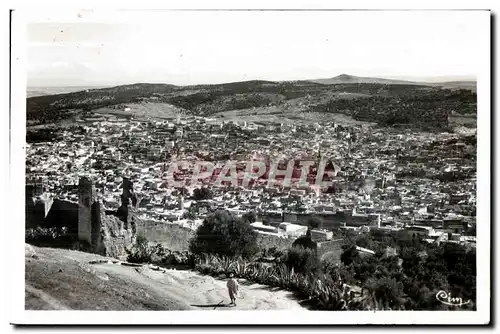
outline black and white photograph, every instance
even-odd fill
[[[23,324],[486,324],[490,323],[490,229],[490,10],[206,10],[131,8],[34,10],[29,7],[11,11],[11,205],[25,242],[14,240],[24,255],[15,268],[15,322]]]

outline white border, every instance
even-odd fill
[[[87,311],[24,311],[24,248],[22,240],[24,239],[24,186],[24,154],[25,132],[25,49],[21,38],[24,25],[21,16],[17,21],[14,14],[12,38],[12,113],[10,185],[8,200],[10,204],[9,220],[4,222],[15,227],[9,237],[11,254],[9,290],[11,294],[10,321],[17,324],[195,324],[484,324],[490,321],[490,249],[490,154],[490,48],[489,43],[482,48],[484,56],[481,71],[478,75],[478,130],[478,172],[478,217],[478,259],[477,292],[478,312],[443,312],[433,311],[411,312],[363,312],[304,312],[298,313],[291,311],[234,311],[230,313],[220,312],[192,311],[111,312]],[[171,8],[325,8],[332,7],[316,1],[309,3],[290,1],[279,4],[257,1],[244,5],[223,1],[207,5],[202,2],[184,2],[167,6]],[[445,6],[433,6],[430,1],[422,1],[408,5],[404,3],[389,6],[368,1],[336,4],[337,8],[442,8]],[[121,1],[111,1],[104,6],[110,8],[117,5],[121,8],[165,8],[164,5],[146,0],[134,3]],[[489,38],[490,30],[489,12],[483,12],[485,24],[484,29]],[[447,8],[471,8],[472,5],[455,2]],[[83,4],[85,8],[95,7],[102,8],[102,4],[96,7],[97,1],[88,1]],[[45,3],[34,7],[41,14],[50,7]],[[484,2],[478,1],[473,7],[486,8]],[[52,1],[50,2],[66,8],[66,2]]]

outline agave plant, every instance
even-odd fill
[[[271,275],[272,274],[271,269],[270,267],[267,267],[261,264],[260,264],[258,268],[257,267],[256,275],[255,279],[257,283],[264,284],[265,284],[268,282]]]
[[[275,265],[275,275],[278,279],[278,285],[283,288],[288,289],[290,288],[292,284],[292,280],[297,276],[295,273],[293,268],[290,270],[286,265],[281,263],[282,264],[279,264]]]
[[[235,273],[236,276],[241,277],[246,277],[247,273],[249,269],[249,265],[247,261],[240,257],[238,257],[235,261],[232,268]]]
[[[232,271],[233,266],[234,268],[234,263],[233,259],[225,255],[218,258],[218,261],[222,269],[222,272],[226,274]]]

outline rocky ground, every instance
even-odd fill
[[[78,310],[282,310],[286,309],[305,310],[291,293],[240,280],[241,292],[236,307],[230,307],[225,280],[201,275],[192,271],[161,268],[148,265],[131,265],[97,255],[74,251],[46,248],[40,248],[26,245],[25,273],[25,308],[29,310],[63,310],[67,309]]]

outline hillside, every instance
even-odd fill
[[[440,87],[446,89],[468,89],[474,92],[478,91],[477,90],[477,83],[474,81],[449,81],[447,82],[443,82],[428,84]]]
[[[127,110],[128,116],[142,116],[154,118],[171,117],[177,113],[201,116],[222,116],[224,112],[245,111],[249,113],[271,114],[282,118],[293,117],[298,113],[328,113],[347,115],[359,121],[371,120],[383,125],[401,124],[420,125],[442,128],[448,128],[448,115],[453,112],[461,114],[476,114],[476,94],[469,89],[444,89],[437,84],[428,85],[374,78],[363,78],[344,75],[335,78],[330,84],[304,81],[274,82],[268,81],[251,81],[212,85],[178,86],[163,84],[137,84],[54,95],[27,98],[27,125],[44,124],[75,119],[83,115],[91,115],[95,112],[101,113],[123,114],[120,110]],[[149,106],[144,110],[144,103]],[[148,109],[153,110],[148,115]]]
[[[241,296],[236,307],[228,307],[228,298],[225,280],[201,275],[191,271],[159,268],[154,266],[141,265],[129,266],[120,263],[116,260],[93,254],[58,249],[42,248],[26,245],[25,308],[29,310],[188,310],[280,310],[288,309],[305,310],[292,296],[290,292],[270,290],[268,287],[257,284],[252,284],[241,281]]]

